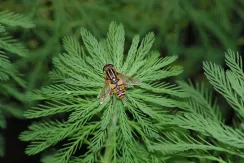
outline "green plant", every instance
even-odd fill
[[[161,142],[154,145],[153,148],[164,155],[176,155],[186,157],[193,157],[221,162],[240,162],[244,157],[243,149],[244,147],[244,137],[243,128],[241,128],[243,117],[243,100],[242,96],[243,84],[243,76],[242,59],[240,55],[229,50],[226,54],[226,60],[227,66],[231,69],[226,71],[216,64],[209,62],[204,62],[204,67],[205,73],[210,82],[218,92],[224,96],[229,104],[236,112],[239,117],[239,120],[233,119],[233,121],[236,121],[237,126],[229,126],[224,123],[223,116],[221,115],[221,111],[216,101],[212,101],[212,93],[207,90],[203,84],[197,84],[195,89],[192,83],[188,84],[184,82],[179,82],[179,84],[187,95],[187,103],[183,107],[184,112],[179,112],[173,116],[164,121],[160,122],[160,125],[165,126],[171,125],[179,127],[178,131],[184,129],[194,132],[194,134],[187,132],[183,132],[183,134],[175,133],[176,127],[168,133],[164,133],[165,137]],[[220,156],[225,152],[222,159]]]
[[[243,97],[244,89],[243,84],[244,86],[243,78],[244,80],[244,74],[243,70],[242,57],[237,53],[236,55],[233,51],[229,50],[228,51],[225,56],[226,60],[225,59],[227,67],[228,65],[229,70],[225,70],[218,65],[214,63],[208,62],[204,62],[204,67],[205,73],[210,82],[219,93],[224,96],[224,97],[230,105],[238,114],[243,121],[244,115],[244,101]]]
[[[82,48],[77,40],[71,37],[64,37],[63,42],[66,53],[61,54],[53,60],[55,70],[50,73],[50,77],[54,79],[55,84],[42,88],[44,89],[34,91],[29,97],[35,100],[39,100],[45,102],[30,110],[25,113],[26,118],[36,118],[49,116],[60,113],[64,113],[68,114],[68,120],[64,121],[56,120],[45,120],[41,122],[35,123],[29,127],[29,130],[22,133],[20,139],[24,141],[32,141],[25,152],[30,155],[36,154],[61,141],[65,140],[63,147],[51,156],[43,158],[43,162],[51,162],[55,163],[62,162],[112,162],[150,162],[153,160],[163,160],[164,158],[158,157],[150,146],[155,141],[160,137],[159,132],[159,127],[155,124],[164,120],[163,115],[168,114],[160,108],[167,110],[181,104],[181,102],[173,99],[177,97],[184,97],[184,93],[175,85],[159,81],[168,77],[177,75],[182,72],[182,68],[178,66],[168,66],[178,58],[175,56],[160,58],[158,52],[155,51],[149,52],[154,40],[154,33],[147,34],[139,44],[139,36],[134,37],[129,51],[127,57],[124,57],[124,31],[123,26],[111,22],[107,38],[98,42],[86,29],[81,28],[81,34],[86,50]],[[104,104],[100,105],[98,96],[104,84],[103,67],[107,63],[113,63],[120,72],[130,76],[134,76],[141,81],[141,85],[128,89],[126,95],[126,99],[121,101],[115,97],[111,100],[106,100]],[[76,157],[71,157],[82,147],[81,155]]]
[[[21,77],[18,71],[13,64],[9,61],[9,57],[6,55],[16,54],[21,57],[26,56],[27,51],[25,47],[20,44],[18,40],[14,39],[12,36],[7,33],[5,25],[9,27],[14,27],[19,26],[25,28],[30,28],[34,26],[30,19],[22,15],[13,13],[8,11],[2,11],[0,14],[0,90],[1,88],[0,97],[1,95],[0,104],[0,127],[5,129],[6,123],[5,116],[13,116],[18,118],[22,117],[23,110],[17,107],[16,107],[14,103],[10,104],[7,104],[9,99],[8,97],[9,95],[15,98],[16,100],[23,101],[24,98],[22,98],[23,94],[16,88],[11,84],[14,83],[18,86],[25,88],[25,83]],[[0,156],[4,156],[4,141],[2,136],[0,136]]]
[[[82,0],[69,0],[71,1],[61,0],[57,1],[45,0],[41,1],[37,0],[33,1],[20,0],[16,4],[14,0],[8,0],[0,6],[0,9],[9,8],[13,9],[20,8],[24,11],[33,16],[37,28],[31,32],[33,40],[36,44],[30,46],[32,50],[32,54],[30,58],[21,61],[21,65],[25,65],[29,62],[33,63],[33,71],[28,73],[28,91],[39,87],[39,82],[45,83],[48,71],[47,66],[51,58],[62,51],[62,47],[60,41],[63,36],[70,35],[75,37],[79,37],[79,27],[83,26],[90,30],[96,37],[101,38],[105,33],[107,29],[107,25],[113,20],[122,22],[126,28],[126,38],[130,38],[136,34],[144,35],[149,31],[155,31],[157,35],[154,45],[157,49],[163,51],[165,56],[174,54],[181,55],[181,59],[177,61],[184,66],[185,72],[181,74],[181,78],[192,77],[188,75],[199,75],[198,71],[202,68],[200,63],[204,59],[218,62],[223,61],[222,51],[227,48],[239,49],[243,44],[243,37],[242,30],[244,14],[243,13],[243,2],[230,0],[216,1],[209,0],[191,1],[186,1],[176,0],[163,2],[159,0],[144,1],[132,0],[113,1],[109,3],[105,0],[98,1]]]
[[[46,149],[42,161],[48,163],[63,160],[70,162],[79,162],[92,153],[98,154],[97,161],[113,160],[115,162],[122,162],[124,145],[119,143],[126,128],[120,129],[120,117],[118,117],[116,125],[116,145],[117,159],[111,158],[112,149],[107,141],[110,134],[113,139],[115,132],[109,120],[113,114],[122,115],[119,111],[123,109],[124,117],[128,120],[133,139],[142,147],[138,151],[130,150],[134,155],[141,151],[134,160],[140,162],[191,162],[243,162],[243,100],[242,81],[243,75],[241,58],[229,51],[226,57],[228,70],[227,71],[216,64],[223,64],[223,49],[230,48],[242,52],[244,41],[243,37],[244,1],[225,0],[219,1],[206,0],[192,1],[173,0],[169,1],[153,0],[149,1],[127,0],[112,1],[102,0],[98,1],[88,0],[45,0],[41,1],[37,0],[28,1],[24,0],[2,0],[0,4],[0,11],[8,9],[12,11],[24,13],[31,16],[36,25],[34,29],[27,31],[22,28],[33,28],[33,23],[21,15],[6,11],[0,12],[0,76],[0,126],[5,127],[7,116],[22,117],[22,111],[37,103],[41,103],[25,114],[31,118],[39,118],[44,123],[36,122],[29,131],[33,149],[36,142]],[[101,105],[91,103],[97,102],[100,90],[103,86],[102,64],[98,64],[96,69],[93,61],[95,54],[109,51],[107,44],[116,44],[122,40],[101,40],[90,52],[81,45],[73,47],[71,42],[76,42],[80,37],[80,26],[87,28],[99,40],[105,36],[109,23],[113,20],[123,22],[126,30],[125,40],[130,40],[137,33],[144,35],[149,31],[153,31],[156,35],[153,46],[164,56],[177,54],[179,57],[174,64],[181,64],[184,68],[184,72],[173,78],[193,78],[198,81],[204,79],[199,71],[202,67],[202,60],[210,60],[216,63],[204,62],[205,73],[219,94],[212,96],[210,91],[206,90],[206,85],[196,85],[180,82],[172,87],[165,82],[170,79],[164,79],[150,82],[158,77],[170,74],[162,69],[147,79],[147,74],[154,72],[149,64],[145,65],[141,61],[136,63],[132,71],[123,67],[129,67],[135,63],[126,63],[130,41],[125,41],[124,50],[125,56],[114,57],[115,65],[119,71],[127,75],[131,74],[144,80],[141,85],[127,90],[127,98],[123,101],[118,101],[116,97],[106,103],[99,113],[86,113],[92,118],[83,122],[85,127],[79,126],[82,131],[67,134],[60,138],[58,133],[66,130],[60,126],[67,126],[67,132],[74,130],[68,127],[78,120],[70,120],[71,115],[77,113],[80,108],[88,107],[88,111],[94,111]],[[50,83],[48,73],[52,68],[51,61],[54,57],[55,69],[49,76],[54,80],[54,84],[39,90],[32,91]],[[143,60],[153,63],[159,56],[158,52],[149,52]],[[95,150],[93,146],[96,139],[101,132],[101,148]],[[50,132],[53,139],[44,140],[48,138],[49,130],[36,135],[40,130],[59,128]],[[72,50],[80,48],[82,59],[74,56]],[[4,159],[9,159],[11,155],[23,153],[14,149],[14,153],[8,153]],[[166,108],[161,106],[164,98],[173,99],[172,103],[165,101]],[[108,60],[107,53],[103,59],[98,54],[96,60]],[[50,145],[50,141],[57,150],[46,150]],[[139,76],[147,68],[151,69],[145,76]],[[10,133],[19,131],[9,129],[0,131]],[[4,145],[3,137],[0,136],[0,149]],[[64,49],[68,50],[67,55],[59,55]],[[213,100],[222,95],[224,97],[218,102]],[[98,127],[93,130],[92,122],[97,123]],[[28,98],[24,93],[34,91]],[[84,68],[90,70],[82,73],[80,67]],[[64,47],[61,41],[63,37],[68,35],[73,37],[64,37]],[[168,59],[174,61],[174,57],[166,57],[166,64]],[[15,121],[14,118],[7,118],[10,123]],[[150,110],[152,108],[158,114],[152,114]],[[151,126],[156,136],[151,135]],[[81,147],[75,146],[83,140]],[[67,146],[61,147],[61,144],[71,143]],[[32,120],[19,121],[23,124]],[[226,107],[224,98],[230,105]],[[122,66],[118,65],[123,57]],[[85,132],[88,136],[83,139]],[[116,110],[111,106],[118,106]],[[31,98],[34,103],[29,103]],[[94,105],[94,110],[89,105]],[[56,118],[58,122],[52,122]],[[84,61],[81,66],[80,60]],[[102,123],[103,128],[98,124]],[[154,98],[155,94],[159,98]],[[134,110],[134,105],[138,105]],[[79,133],[84,131],[84,135]],[[24,47],[28,47],[29,51]]]

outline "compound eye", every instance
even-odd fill
[[[114,67],[113,64],[107,64],[108,69],[109,68],[113,68]]]
[[[106,69],[106,64],[103,68],[103,71],[107,70]]]
[[[109,68],[113,68],[114,66],[111,64],[107,64],[103,67],[103,71],[107,71]]]

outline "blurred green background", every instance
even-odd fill
[[[23,14],[30,17],[37,26],[28,30],[24,30],[20,28],[9,28],[9,32],[29,49],[28,56],[23,58],[13,55],[9,56],[14,65],[19,71],[27,84],[26,88],[20,88],[16,83],[8,82],[9,88],[15,88],[17,91],[11,95],[7,89],[0,90],[1,99],[8,103],[14,104],[14,107],[18,108],[22,111],[29,108],[33,105],[24,94],[49,83],[48,73],[52,68],[52,57],[62,52],[62,39],[64,36],[71,35],[80,39],[79,31],[80,27],[84,27],[91,31],[97,38],[102,38],[106,35],[108,26],[112,20],[124,24],[126,35],[125,52],[127,51],[133,36],[137,34],[144,36],[147,32],[152,31],[156,34],[156,40],[153,49],[160,51],[162,56],[173,55],[179,55],[178,64],[183,65],[185,72],[177,78],[185,80],[189,78],[195,81],[200,81],[205,80],[202,68],[202,61],[206,60],[221,64],[224,62],[224,52],[229,48],[242,54],[244,49],[244,0],[141,0],[119,0],[115,1],[111,0],[0,0],[0,11],[7,10]],[[18,116],[13,116],[9,115],[7,119],[7,129],[2,131],[5,138],[5,157],[0,162],[6,163],[10,162],[16,163],[20,161],[27,163],[39,162],[39,156],[27,157],[24,153],[24,149],[26,145],[18,140],[18,136],[21,131],[25,130],[30,122]],[[231,113],[225,112],[226,120],[231,119]]]

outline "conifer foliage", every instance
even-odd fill
[[[244,74],[243,69],[242,58],[237,52],[236,55],[233,51],[229,50],[228,51],[225,56],[226,60],[225,59],[227,65],[229,69],[225,71],[223,68],[218,65],[214,63],[208,62],[204,62],[204,67],[205,73],[210,82],[219,93],[224,96],[227,101],[233,109],[237,112],[241,119],[243,119],[244,117],[244,87]]]
[[[11,93],[8,92],[17,92],[14,87],[6,82],[8,81],[12,82],[12,81],[16,82],[18,86],[24,87],[25,86],[25,82],[19,77],[19,73],[18,72],[14,66],[9,60],[8,54],[12,53],[16,54],[20,56],[26,56],[27,51],[25,47],[19,43],[19,41],[15,39],[7,32],[9,26],[10,27],[14,27],[19,26],[25,28],[30,28],[34,26],[34,25],[28,17],[18,14],[13,13],[8,11],[4,11],[0,12],[0,91],[1,89],[0,95],[1,99],[0,100],[0,128],[4,128],[6,127],[6,123],[5,116],[6,114],[17,117],[21,117],[23,111],[17,108],[12,107],[11,104],[6,105],[6,100],[4,96],[5,96]],[[4,156],[4,139],[0,134],[0,156]],[[11,94],[14,96],[14,93]],[[20,93],[15,93],[18,94]]]
[[[160,125],[167,127],[169,125],[173,125],[172,129],[168,132],[164,132],[165,138],[159,143],[153,145],[153,148],[159,152],[165,155],[171,155],[171,158],[175,158],[175,156],[182,156],[184,159],[188,157],[191,158],[197,158],[201,160],[216,161],[224,163],[228,162],[236,162],[233,160],[243,160],[244,154],[242,151],[244,147],[244,134],[242,130],[237,128],[234,128],[225,124],[218,104],[213,100],[211,92],[205,88],[204,84],[198,84],[197,83],[195,87],[192,83],[188,84],[184,82],[179,82],[180,87],[184,90],[187,95],[186,102],[182,107],[183,111],[178,112],[173,116],[166,118],[165,121],[160,122]],[[224,158],[219,157],[224,154]],[[192,131],[194,134],[188,132]]]
[[[153,145],[153,148],[164,155],[170,155],[171,159],[176,158],[173,156],[181,156],[183,160],[188,157],[191,158],[197,158],[201,160],[216,161],[223,163],[230,162],[241,162],[244,158],[244,134],[242,126],[243,120],[243,97],[242,99],[243,91],[243,75],[242,58],[238,53],[236,54],[230,50],[225,55],[227,65],[229,69],[225,70],[219,65],[209,62],[204,62],[203,66],[206,76],[209,81],[220,94],[223,95],[232,108],[236,111],[236,118],[231,119],[235,122],[235,126],[229,126],[225,124],[225,120],[221,114],[224,108],[220,108],[216,100],[213,100],[212,93],[205,88],[204,84],[197,84],[194,86],[191,82],[188,84],[182,81],[178,83],[182,89],[186,94],[186,104],[179,107],[184,111],[180,111],[173,116],[166,118],[165,121],[161,121],[160,124],[166,128],[169,124],[175,126],[168,132],[164,132],[164,138],[158,143]],[[193,133],[189,133],[190,130]]]
[[[134,36],[127,56],[124,50],[125,34],[122,24],[118,25],[114,22],[110,24],[107,38],[99,41],[87,30],[82,27],[81,34],[85,48],[83,48],[77,40],[72,37],[64,37],[63,44],[66,51],[53,59],[54,69],[50,75],[54,82],[53,84],[32,92],[29,96],[31,99],[40,101],[40,104],[25,113],[26,118],[46,118],[30,125],[28,130],[19,135],[21,140],[31,142],[25,151],[29,155],[33,155],[41,152],[58,143],[63,143],[62,147],[57,149],[53,154],[42,158],[42,162],[63,163],[70,162],[74,163],[87,162],[124,162],[128,163],[133,162],[161,162],[167,158],[157,155],[152,147],[153,143],[159,140],[161,127],[156,124],[164,120],[170,109],[176,107],[182,103],[175,99],[186,96],[178,86],[165,82],[158,82],[166,78],[180,74],[183,69],[179,66],[169,66],[178,58],[175,56],[161,58],[157,51],[150,51],[154,40],[154,33],[149,33],[140,41],[139,36]],[[99,98],[100,92],[104,85],[103,65],[111,63],[117,68],[118,72],[140,79],[141,85],[126,89],[126,98],[121,100],[114,96],[113,98],[108,97],[106,101],[102,104],[99,103]],[[56,119],[53,115],[57,115],[60,118]]]

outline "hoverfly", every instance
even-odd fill
[[[123,99],[125,96],[126,87],[140,84],[140,81],[137,80],[132,77],[129,77],[122,74],[118,72],[114,66],[115,65],[110,64],[106,64],[103,69],[105,78],[104,86],[101,92],[100,97],[100,104],[102,104],[106,99],[108,95],[112,96],[112,92],[114,92],[119,99]]]

